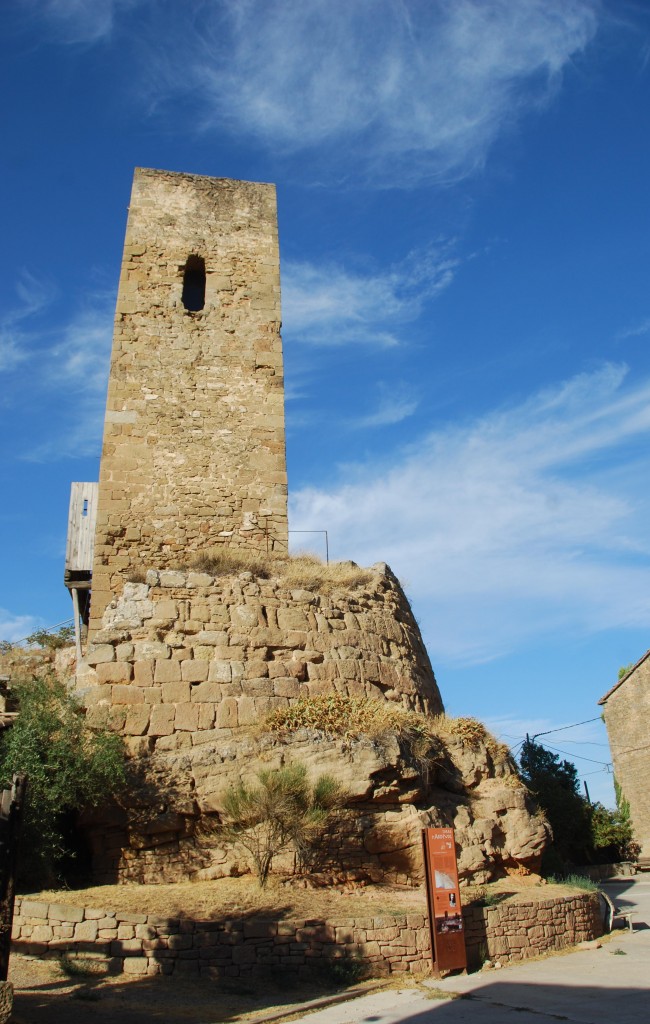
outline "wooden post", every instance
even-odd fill
[[[12,788],[3,790],[0,805],[0,982],[6,982],[8,972],[15,893],[15,873],[18,843],[27,787],[26,775],[14,775]]]
[[[82,660],[81,638],[80,629],[80,617],[79,606],[78,589],[74,586],[72,589],[72,595],[74,618],[75,637],[77,660],[77,667],[79,666]]]

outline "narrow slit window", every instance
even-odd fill
[[[192,312],[201,311],[205,305],[206,272],[204,259],[198,256],[190,255],[187,260],[184,270],[182,297],[182,302],[185,309]]]
[[[88,499],[84,499],[83,503],[82,516],[85,517],[88,515]]]

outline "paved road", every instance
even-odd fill
[[[580,1024],[650,1024],[650,877],[642,875],[606,884],[605,889],[620,906],[637,909],[635,932],[618,931],[599,949],[583,950],[526,964],[428,983],[433,997],[442,991],[450,996],[458,994],[463,998],[426,998],[426,989],[380,992],[300,1018],[295,1024],[457,1024],[540,1024],[546,1021],[566,1020]]]

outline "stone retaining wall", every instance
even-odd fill
[[[505,901],[494,906],[471,906],[463,909],[469,967],[478,967],[486,958],[503,964],[519,961],[600,937],[604,931],[597,892],[586,892],[567,897],[524,903]]]
[[[262,968],[287,968],[301,975],[321,961],[347,957],[363,959],[374,976],[402,973],[424,974],[430,969],[430,938],[426,915],[415,913],[329,920],[290,920],[255,917],[198,921],[190,918],[173,919],[17,899],[12,937],[16,951],[33,955],[96,955],[104,960],[109,971],[140,975],[192,973],[218,977],[245,977]],[[464,907],[469,966],[478,966],[486,957],[506,963],[553,951],[601,936],[602,928],[597,894],[588,893],[524,904],[508,902],[492,907]]]

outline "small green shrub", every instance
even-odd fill
[[[580,889],[584,891],[595,892],[600,890],[599,884],[588,877],[573,873],[562,876],[549,876],[546,881],[550,884],[556,884],[565,885]]]
[[[223,797],[224,820],[219,830],[222,839],[241,845],[249,853],[261,887],[266,884],[273,857],[292,846],[301,865],[306,864],[315,843],[323,832],[342,797],[340,786],[332,777],[325,775],[319,777],[313,787],[308,784],[305,765],[295,762],[280,768],[257,772],[257,786],[250,786],[241,782],[228,788]]]

